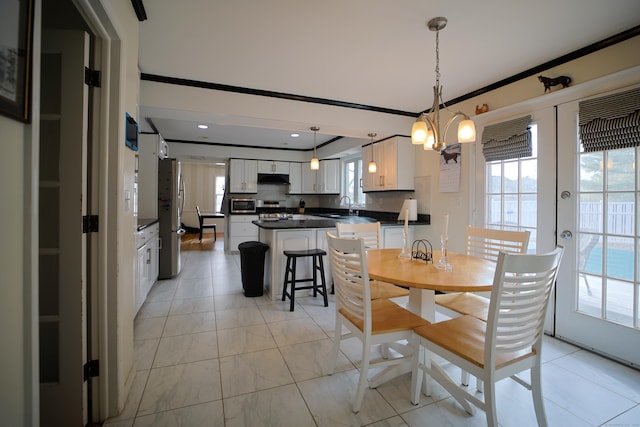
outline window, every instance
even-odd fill
[[[224,192],[225,188],[225,175],[219,175],[215,177],[215,212],[221,212],[222,202]]]
[[[510,230],[529,230],[531,234],[528,249],[528,253],[536,253],[537,209],[537,125],[531,123],[530,128],[531,133],[532,155],[528,157],[491,161],[486,163],[486,214],[485,219],[487,228]]]
[[[353,205],[359,205],[364,206],[365,202],[366,202],[365,195],[362,190],[362,160],[360,156],[346,159],[343,162],[343,171],[342,175],[343,179],[342,186],[342,192],[343,196],[347,196],[350,198]]]

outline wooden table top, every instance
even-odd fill
[[[407,287],[452,292],[476,292],[491,291],[496,266],[493,262],[480,258],[456,253],[448,252],[448,261],[453,267],[451,272],[437,269],[433,263],[412,259],[401,260],[397,258],[401,249],[369,249],[367,254],[369,278]],[[440,256],[440,251],[434,251],[433,256],[436,264]]]

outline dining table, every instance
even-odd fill
[[[437,268],[437,261],[441,256],[441,251],[433,251],[431,261],[418,258],[399,257],[401,249],[371,249],[367,250],[367,263],[369,278],[409,288],[409,299],[407,308],[432,323],[436,322],[436,312],[435,295],[436,291],[447,292],[485,292],[491,290],[495,272],[496,264],[490,260],[459,253],[447,251],[447,260],[452,268],[446,270]],[[379,373],[370,380],[370,386],[374,387],[410,370],[410,364],[399,364],[390,367]],[[404,354],[402,346],[390,345],[396,350]]]

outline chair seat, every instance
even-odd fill
[[[490,300],[489,299],[470,292],[460,292],[456,293],[449,293],[439,294],[435,296],[435,304],[464,315],[470,315],[486,322],[488,317],[488,313]]]
[[[326,251],[325,251],[321,249],[309,249],[307,250],[287,250],[283,251],[284,255],[288,256],[289,257],[305,257],[321,255],[323,256],[326,255]]]
[[[429,325],[429,322],[423,318],[409,311],[395,303],[387,299],[371,300],[372,326],[372,335],[410,330],[425,325]],[[351,315],[345,309],[339,309],[340,313],[363,332],[363,320]]]
[[[375,281],[370,281],[370,286],[371,300],[379,299],[383,299],[399,297],[408,296],[409,294],[409,290],[395,285],[390,283]]]
[[[485,335],[487,323],[473,316],[468,315],[464,315],[453,319],[416,328],[414,332],[429,341],[481,368],[484,368]],[[496,369],[500,369],[511,364],[531,356],[536,352],[532,349],[529,351],[523,351],[512,353],[502,353],[496,355]]]

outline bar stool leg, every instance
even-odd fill
[[[312,259],[312,267],[313,273],[312,277],[313,289],[313,298],[317,297],[317,256],[313,254]]]
[[[294,310],[294,304],[295,296],[296,288],[295,290],[296,282],[297,258],[295,257],[294,257],[293,256],[292,267],[292,277],[291,281],[290,298],[290,311],[293,312]]]
[[[286,301],[287,290],[287,286],[289,279],[290,266],[291,262],[291,257],[287,257],[287,261],[285,271],[285,276],[283,286],[282,301]]]
[[[324,300],[324,306],[328,308],[328,301],[326,283],[325,278],[325,274],[323,264],[323,256],[319,256],[319,267],[321,278],[321,284],[323,292],[322,293]]]

